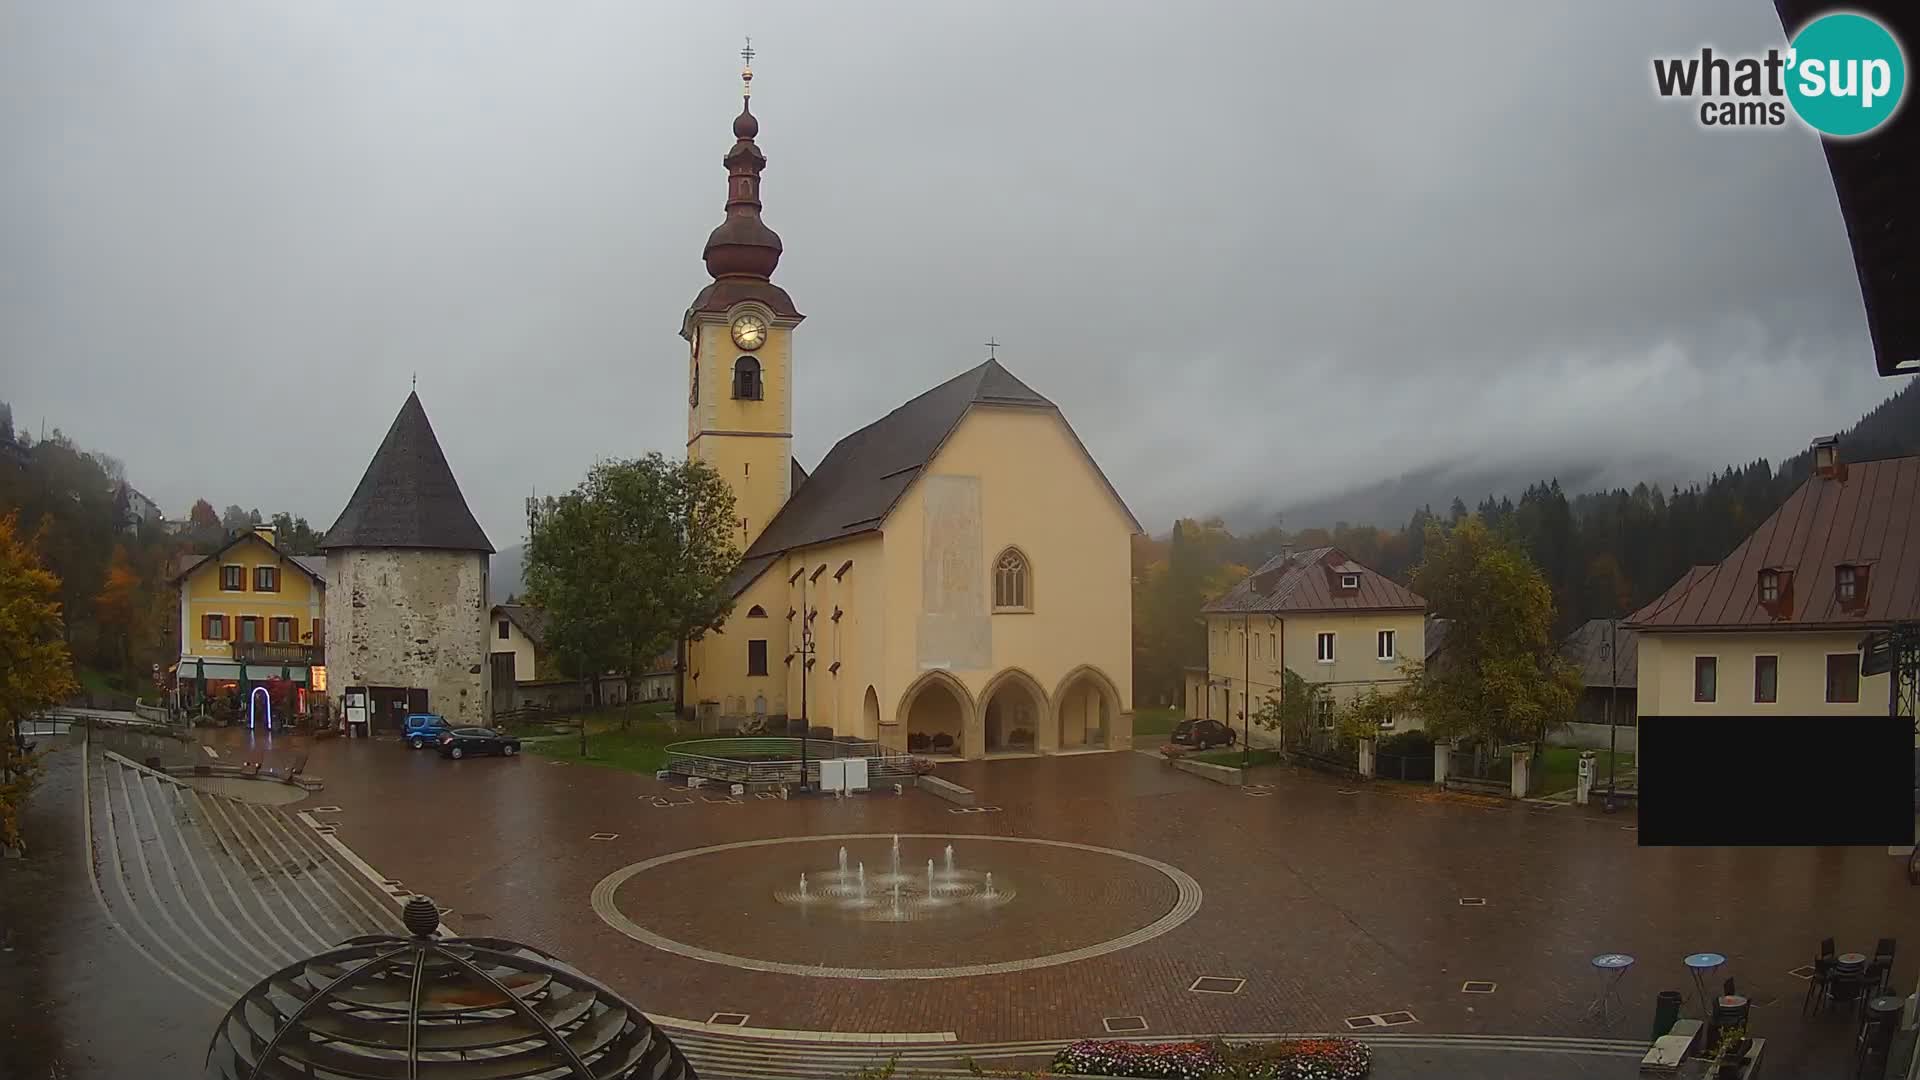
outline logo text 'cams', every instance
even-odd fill
[[[1899,44],[1879,22],[1854,13],[1836,13],[1812,21],[1795,34],[1786,50],[1770,49],[1761,55],[1721,56],[1708,46],[1696,56],[1656,58],[1653,62],[1654,85],[1661,98],[1700,98],[1698,117],[1702,127],[1782,127],[1791,113],[1822,134],[1839,137],[1862,135],[1882,125],[1896,111],[1905,88],[1905,56]]]

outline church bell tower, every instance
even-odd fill
[[[784,290],[770,281],[782,253],[781,239],[761,219],[760,183],[767,160],[755,144],[759,123],[750,110],[753,51],[750,42],[743,51],[743,109],[733,122],[734,144],[722,160],[729,177],[724,221],[711,232],[702,255],[712,280],[697,296],[684,317],[681,335],[690,344],[688,457],[710,464],[732,487],[736,497],[736,543],[743,553],[766,527],[791,493],[792,383],[792,332],[803,319]]]

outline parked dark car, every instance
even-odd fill
[[[444,718],[437,714],[422,713],[409,715],[405,718],[402,735],[405,741],[414,749],[420,749],[430,744],[437,743],[440,737],[452,728]]]
[[[1183,720],[1174,728],[1169,741],[1176,745],[1204,749],[1215,746],[1231,746],[1237,741],[1237,734],[1231,727],[1214,720]]]
[[[512,756],[518,753],[521,745],[520,740],[491,728],[479,727],[450,728],[440,736],[438,747],[441,756],[455,759],[486,754]]]

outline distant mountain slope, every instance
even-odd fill
[[[1517,498],[1530,485],[1557,478],[1563,490],[1573,492],[1628,487],[1643,481],[1667,486],[1697,479],[1702,470],[1673,458],[1649,457],[1603,464],[1567,460],[1557,463],[1542,461],[1492,466],[1461,463],[1433,465],[1348,491],[1285,505],[1277,511],[1287,529],[1332,528],[1341,523],[1397,528],[1425,505],[1442,515],[1456,496],[1472,507],[1489,496]],[[1276,508],[1249,503],[1221,512],[1229,527],[1237,532],[1272,525]]]
[[[1459,464],[1431,466],[1348,491],[1276,507],[1250,500],[1220,512],[1231,530],[1250,531],[1272,525],[1277,511],[1286,529],[1331,528],[1340,523],[1394,528],[1405,524],[1415,511],[1426,505],[1442,516],[1456,496],[1473,508],[1489,496],[1517,498],[1529,486],[1558,478],[1562,491],[1573,494],[1633,487],[1641,481],[1664,489],[1705,482],[1705,469],[1670,456],[1652,455],[1610,462],[1542,461],[1494,466]],[[1920,381],[1910,380],[1841,435],[1843,457],[1858,461],[1920,452]],[[1781,474],[1804,475],[1808,453],[1804,445],[1778,460]]]
[[[489,581],[490,603],[504,603],[511,596],[517,596],[524,592],[523,567],[525,548],[520,544],[501,550],[492,557]]]

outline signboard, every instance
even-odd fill
[[[327,688],[327,671],[325,665],[315,665],[310,668],[310,678],[312,689],[317,693],[324,693]]]

